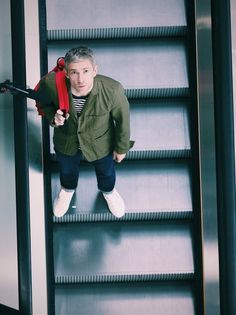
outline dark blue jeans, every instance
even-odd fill
[[[59,164],[60,174],[60,178],[61,186],[67,189],[76,189],[78,182],[79,176],[80,164],[82,157],[82,151],[78,150],[77,154],[73,156],[65,155],[57,151],[56,153]],[[94,165],[97,179],[97,185],[99,190],[106,192],[112,191],[115,185],[116,178],[115,171],[114,163],[112,154],[111,154],[103,158],[92,162],[90,162]]]

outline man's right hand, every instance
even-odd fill
[[[65,118],[62,110],[58,109],[54,117],[54,119],[53,124],[57,126],[63,126],[65,122],[65,120],[67,120],[69,118],[69,114],[67,113]]]

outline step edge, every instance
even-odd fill
[[[190,281],[194,280],[195,276],[194,271],[184,272],[151,273],[135,274],[115,274],[117,275],[112,274],[90,275],[63,275],[55,276],[54,280],[56,284],[71,284],[102,283],[134,282],[138,282],[163,281]]]
[[[57,217],[53,216],[53,223],[58,224],[72,223],[76,223],[111,222],[127,222],[150,221],[162,221],[166,220],[170,221],[175,220],[191,220],[193,217],[193,211],[191,210],[163,211],[159,210],[155,212],[154,211],[144,212],[127,212],[122,218],[118,218],[114,217],[111,213],[107,212],[99,213],[85,213],[87,212],[72,214],[67,214],[62,217]]]

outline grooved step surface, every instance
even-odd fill
[[[117,278],[127,275],[141,275],[158,274],[186,274],[194,272],[192,249],[192,242],[190,225],[185,222],[153,222],[114,222],[110,223],[100,223],[99,225],[92,223],[87,223],[72,225],[54,225],[54,262],[55,276],[64,276],[89,277],[96,274],[101,280],[104,275],[112,275]]]
[[[136,282],[167,281],[181,281],[194,280],[194,272],[186,272],[184,273],[173,273],[151,274],[119,274],[113,275],[115,274],[109,275],[110,274],[99,275],[73,276],[68,275],[64,276],[59,275],[55,277],[55,283],[59,285],[68,284],[85,284],[92,283],[90,284],[101,283],[121,283],[125,282],[126,283]]]
[[[125,160],[142,160],[163,159],[187,159],[191,158],[191,150],[189,149],[180,149],[160,150],[137,150],[131,149],[127,154],[125,158]],[[51,161],[56,162],[57,160],[55,152],[52,144],[51,153]],[[85,159],[83,156],[83,160],[85,161]]]
[[[125,161],[120,164],[116,164],[117,176],[116,187],[125,200],[126,208],[128,212],[161,211],[179,211],[192,209],[192,204],[188,164],[183,161],[178,161],[151,160],[147,161]],[[105,201],[103,197],[97,188],[95,173],[93,166],[89,163],[81,163],[80,177],[77,189],[71,204],[68,214],[85,212],[92,213],[103,213],[108,211]],[[55,168],[52,174],[52,187],[53,197],[54,199],[60,186],[58,178],[57,166],[55,163]]]
[[[130,99],[143,98],[143,99],[152,98],[172,98],[189,97],[189,88],[187,87],[174,87],[170,88],[158,88],[142,89],[144,88],[136,89],[126,89],[125,92],[126,96]]]
[[[91,213],[87,213],[67,214],[62,217],[53,217],[53,223],[70,223],[93,222],[101,222],[124,221],[144,221],[167,220],[174,220],[191,219],[193,215],[192,210],[180,211],[162,211],[150,212],[146,211],[142,213],[126,213],[123,217],[119,219],[115,217],[110,213],[97,213],[93,214]]]
[[[184,0],[146,0],[145,2],[141,0],[106,0],[100,1],[88,0],[84,1],[82,0],[70,1],[70,7],[68,10],[68,3],[63,0],[56,0],[56,6],[54,1],[46,1],[47,7],[47,23],[48,29],[82,28],[126,27],[145,26],[152,26],[156,25],[160,26],[173,25],[186,25],[186,17]]]
[[[95,53],[97,63],[99,67],[98,73],[111,77],[121,82],[125,89],[141,89],[174,88],[187,88],[189,85],[188,80],[186,54],[186,50],[184,41],[179,39],[173,40],[168,39],[153,40],[148,39],[144,40],[123,40],[85,41],[81,40],[79,45],[87,45],[93,49]],[[50,70],[54,67],[58,57],[63,56],[70,48],[75,46],[75,42],[53,42],[49,43],[48,48],[49,56],[48,61]]]
[[[171,26],[153,27],[149,27],[133,27],[113,28],[77,29],[56,29],[47,31],[47,38],[49,41],[66,40],[73,40],[94,39],[92,40],[99,39],[116,39],[139,38],[147,38],[168,37],[183,36],[187,34],[187,26]]]
[[[166,315],[194,315],[194,303],[193,290],[190,284],[183,282],[182,284],[170,283],[162,283],[149,282],[145,283],[126,283],[102,284],[63,286],[56,286],[55,296],[56,315],[89,315],[93,314],[100,315]]]
[[[169,150],[132,150],[128,152],[125,159],[128,160],[141,160],[160,159],[177,159],[181,158],[186,159],[191,157],[191,150],[189,149],[171,149]]]

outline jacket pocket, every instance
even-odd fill
[[[101,130],[101,132],[97,132],[99,133],[94,138],[95,141],[100,139],[101,138],[110,138],[112,136],[112,132],[111,128],[108,128],[108,129],[104,131],[105,130]]]
[[[103,113],[105,114],[95,115],[86,115],[84,118],[85,122],[86,120],[86,125],[88,129],[92,131],[93,133],[97,133],[98,135],[106,132],[109,128],[112,120],[109,113]]]

